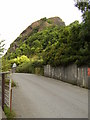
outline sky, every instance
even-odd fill
[[[46,17],[48,18],[57,16],[61,18],[64,21],[66,25],[68,25],[76,20],[78,20],[80,22],[82,21],[81,14],[81,12],[76,8],[74,4],[75,4],[74,0],[0,0],[0,40],[5,40],[5,49],[7,50],[10,46],[11,43],[19,36],[21,32],[25,29],[32,23],[44,17]]]

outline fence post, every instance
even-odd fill
[[[11,81],[12,81],[11,78],[11,74],[10,72],[10,76],[9,85],[9,107],[11,112],[11,108],[12,104],[11,106],[12,102],[12,94]]]
[[[10,92],[11,93],[10,98],[10,113],[12,109],[12,88]]]
[[[4,100],[5,96],[4,98],[5,94],[5,75],[6,74],[2,73],[2,108],[4,111],[4,101],[5,99]]]

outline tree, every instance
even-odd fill
[[[77,2],[75,2],[75,6],[78,7],[79,10],[81,10],[83,18],[83,20],[86,20],[87,18],[87,16],[90,12],[90,0],[82,1],[84,0],[77,0]],[[76,0],[74,0],[74,1],[75,1]]]
[[[83,43],[83,45],[80,51],[83,53],[86,53],[83,51],[87,51],[86,54],[87,54],[86,59],[87,57],[87,62],[89,62],[90,58],[90,0],[87,0],[83,2],[82,0],[78,0],[75,4],[76,8],[77,6],[80,11],[81,9],[83,21],[82,22],[82,28],[79,34],[79,36]]]
[[[77,6],[80,11],[81,9],[83,21],[82,29],[83,29],[82,33],[86,33],[84,34],[85,36],[85,38],[86,36],[89,41],[90,39],[90,0],[86,0],[86,2],[82,2],[82,0],[78,0],[75,4],[76,8]]]
[[[3,45],[4,40],[0,40],[0,57],[1,57],[4,50],[4,43]]]

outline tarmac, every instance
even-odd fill
[[[13,75],[13,80],[16,82],[17,86],[18,87],[13,88],[12,105],[12,109],[15,111],[17,119],[18,118],[80,118],[88,118],[88,90],[84,88],[80,88],[80,87],[57,80],[50,78],[42,76],[32,74],[16,73],[14,74]]]

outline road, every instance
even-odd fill
[[[17,83],[17,87],[13,89],[13,110],[15,111],[18,118],[88,118],[88,90],[83,88],[78,87],[61,81],[50,78],[45,77],[31,74],[16,73],[12,75],[13,80]]]

